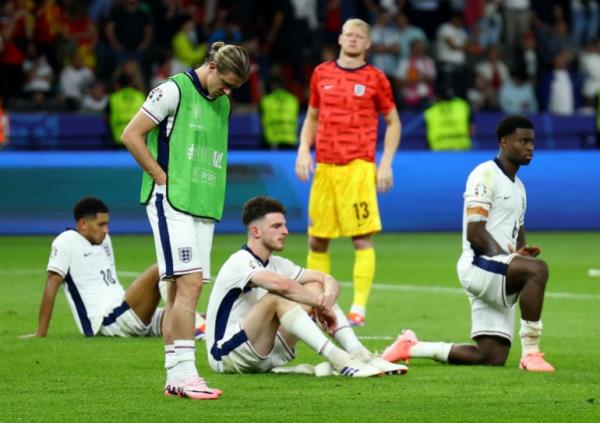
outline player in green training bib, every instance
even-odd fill
[[[230,109],[229,93],[247,80],[250,66],[248,54],[242,47],[215,42],[201,67],[171,77],[152,90],[140,110],[124,130],[122,138],[124,143],[144,171],[140,200],[145,204],[153,232],[160,275],[162,279],[170,281],[168,300],[166,305],[164,331],[166,381],[164,394],[196,399],[215,399],[221,394],[220,390],[208,387],[199,375],[195,365],[194,316],[203,281],[210,281],[210,254],[215,221],[219,221],[222,215],[225,195],[228,132]]]

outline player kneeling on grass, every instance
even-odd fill
[[[273,251],[283,251],[287,232],[284,206],[277,200],[267,197],[256,197],[245,203],[243,211],[243,221],[248,233],[247,244],[239,251],[230,256],[219,272],[209,300],[206,322],[206,343],[210,367],[216,372],[229,373],[251,373],[268,372],[287,363],[295,357],[295,345],[298,338],[325,357],[337,373],[344,376],[365,377],[391,373],[401,374],[407,371],[406,366],[393,364],[373,355],[360,343],[342,311],[335,302],[339,292],[339,285],[333,277],[320,272],[301,268],[289,260],[273,255]],[[327,338],[307,313],[313,313],[315,317],[333,338],[340,344],[340,348]]]
[[[118,281],[111,240],[108,234],[109,216],[109,209],[100,199],[89,197],[81,200],[76,204],[73,211],[77,229],[69,229],[60,234],[53,242],[47,270],[47,279],[40,306],[38,328],[36,332],[22,337],[46,337],[58,289],[62,285],[74,318],[80,332],[86,336],[102,335],[127,337],[132,336],[160,336],[163,314],[163,309],[157,307],[161,297],[158,289],[159,277],[157,265],[152,265],[136,279],[126,291]]]
[[[533,157],[534,143],[534,131],[532,122],[523,116],[508,116],[500,122],[496,131],[500,147],[497,158],[478,165],[469,175],[464,196],[463,229],[463,252],[457,264],[458,276],[469,297],[472,311],[472,337],[478,345],[456,345],[445,343],[419,342],[412,330],[405,331],[384,353],[383,357],[391,361],[404,360],[411,358],[430,358],[454,364],[473,364],[504,365],[510,350],[515,322],[515,305],[518,300],[521,310],[521,326],[520,333],[522,352],[520,368],[529,371],[547,372],[554,371],[553,366],[545,361],[539,347],[542,328],[541,315],[545,288],[548,278],[548,268],[546,263],[536,258],[541,248],[526,246],[524,223],[526,204],[526,195],[524,185],[516,175],[521,165],[528,165]]]

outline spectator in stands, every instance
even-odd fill
[[[485,92],[489,92],[494,98],[492,103],[496,103],[495,98],[502,86],[509,78],[509,71],[507,66],[500,58],[500,52],[497,46],[492,46],[488,51],[488,59],[476,65],[475,70],[476,75],[484,80],[485,88]]]
[[[504,22],[505,26],[504,33],[506,42],[509,48],[514,48],[521,39],[521,35],[530,29],[530,0],[504,0]]]
[[[295,149],[298,144],[298,121],[300,106],[298,98],[284,88],[280,67],[274,67],[272,70],[271,84],[271,91],[263,97],[260,103],[261,117],[261,121],[263,133],[263,138],[267,146],[273,149]]]
[[[555,57],[561,52],[566,51],[574,55],[575,49],[569,33],[567,24],[564,19],[559,19],[552,27],[537,21],[535,28],[538,40],[538,47],[543,68],[547,69],[553,65]]]
[[[539,57],[539,53],[536,48],[536,40],[534,34],[531,32],[525,32],[522,37],[522,44],[516,49],[516,53],[514,57],[515,68],[520,72],[524,72],[529,80],[531,82],[536,85],[540,76],[541,61]]]
[[[173,38],[185,20],[192,16],[186,9],[181,0],[154,0],[152,3],[151,12],[153,27],[157,29],[154,33],[152,44],[161,52],[170,51],[172,47],[172,42]]]
[[[39,52],[45,55],[55,75],[58,75],[62,67],[62,63],[59,63],[57,50],[58,40],[62,31],[62,24],[61,19],[64,13],[62,6],[55,0],[43,0],[35,12],[35,26],[33,38]]]
[[[554,59],[554,69],[545,75],[540,85],[540,93],[542,109],[554,114],[565,115],[572,115],[579,105],[578,86],[577,78],[573,73],[569,71],[569,64],[571,57],[569,52],[563,51],[556,55]]]
[[[421,110],[429,106],[434,97],[434,83],[436,75],[436,68],[433,59],[425,54],[426,49],[423,41],[416,37],[411,43],[411,50],[409,58],[401,59],[396,75],[399,85],[401,95],[398,100],[405,108]]]
[[[597,95],[600,91],[600,41],[595,41],[595,43],[585,45],[579,54],[579,67],[583,83],[582,90],[583,101],[586,106],[594,106]]]
[[[139,0],[121,0],[111,12],[106,28],[106,34],[109,45],[113,51],[117,64],[123,63],[126,59],[131,58],[137,61],[141,68],[144,64],[145,54],[152,40],[153,28],[149,13],[140,5]]]
[[[481,48],[485,49],[491,46],[500,44],[501,40],[503,22],[502,21],[502,16],[499,10],[500,4],[500,0],[486,0],[484,2],[483,15],[477,24],[478,36],[478,43]]]
[[[439,27],[442,22],[444,12],[441,8],[442,0],[408,0],[407,5],[407,13],[411,22],[418,27],[423,29],[430,41],[433,40]]]
[[[23,62],[23,71],[25,75],[25,83],[23,89],[24,93],[37,105],[42,105],[51,92],[52,86],[52,82],[54,79],[54,73],[45,56],[39,53],[34,42],[30,42],[27,47],[26,53],[26,57]]]
[[[77,51],[72,55],[71,64],[65,67],[61,72],[59,80],[59,94],[68,110],[78,110],[84,95],[95,80],[93,72],[87,67],[84,64],[82,56]]]
[[[28,32],[26,28],[26,23],[30,22],[28,10],[16,6],[16,2],[10,0],[3,3],[0,10],[0,76],[0,98],[9,99],[16,97],[20,92],[24,78],[23,67],[24,54],[19,45],[28,38],[24,35]]]
[[[570,5],[571,21],[571,28],[572,40],[575,46],[579,46],[593,42],[597,40],[600,21],[600,8],[597,0],[572,0]]]
[[[439,74],[439,82],[441,93],[451,89],[458,95],[464,95],[465,88],[464,83],[464,68],[466,61],[466,51],[468,36],[462,25],[462,15],[459,13],[453,13],[449,22],[444,23],[438,30],[436,43],[437,47],[437,55]]]
[[[233,18],[227,9],[222,9],[217,12],[217,17],[215,21],[212,25],[211,31],[208,37],[208,43],[211,44],[217,41],[222,41],[231,44],[239,44],[242,42],[243,38],[242,32],[237,22]]]
[[[144,93],[135,88],[133,79],[128,74],[122,74],[119,78],[117,88],[114,92],[109,95],[107,113],[111,134],[116,146],[123,147],[123,143],[121,135],[129,122],[139,110],[144,102],[146,97]]]
[[[73,2],[68,4],[67,8],[61,23],[63,31],[63,46],[65,57],[71,57],[74,52],[78,51],[84,62],[85,66],[93,69],[96,65],[95,48],[97,40],[97,32],[96,25],[88,15],[84,3],[80,2]]]
[[[128,58],[113,72],[111,80],[113,84],[119,84],[122,75],[126,75],[131,82],[132,86],[139,91],[145,92],[146,90],[143,74],[137,61],[132,58]]]
[[[105,113],[108,103],[108,98],[106,90],[106,84],[101,81],[95,81],[91,87],[89,92],[84,97],[81,104],[81,110],[86,112],[99,113]]]
[[[473,111],[484,111],[497,110],[497,98],[496,93],[492,90],[490,85],[486,83],[482,76],[475,74],[472,85],[471,84],[467,90],[466,97]]]
[[[174,36],[172,42],[174,57],[186,67],[196,67],[201,63],[207,52],[207,42],[200,42],[195,22],[192,17],[189,17],[184,20],[179,30]]]
[[[406,59],[410,55],[412,40],[419,39],[427,46],[427,37],[423,30],[420,28],[410,24],[408,17],[404,13],[400,13],[396,18],[400,47],[401,45],[400,54],[401,59]]]
[[[533,85],[528,79],[527,74],[522,71],[514,71],[509,79],[503,84],[499,92],[499,103],[501,111],[506,114],[521,114],[536,113],[538,110],[538,105]]]
[[[378,11],[376,23],[371,29],[371,35],[370,60],[372,64],[384,72],[389,79],[394,79],[397,72],[399,56],[401,51],[400,34],[398,30],[390,24],[392,17],[390,13],[382,8]]]
[[[425,111],[424,115],[426,126],[427,140],[432,151],[449,150],[469,150],[471,147],[471,134],[473,130],[472,122],[473,120],[471,111],[468,102],[461,98],[452,96],[453,92],[449,91],[444,94],[441,100],[431,106]]]

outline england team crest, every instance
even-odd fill
[[[366,91],[366,87],[364,85],[360,84],[355,84],[354,87],[354,94],[358,96],[362,96],[364,95]]]
[[[178,253],[180,261],[184,263],[188,263],[191,261],[192,257],[192,249],[189,247],[178,248]]]

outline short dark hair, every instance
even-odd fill
[[[94,217],[99,213],[108,213],[109,210],[106,204],[101,200],[97,198],[93,197],[86,197],[82,199],[74,206],[73,213],[76,222],[81,218]]]
[[[501,120],[497,126],[496,131],[497,139],[499,143],[503,138],[514,133],[518,128],[530,129],[534,128],[532,121],[526,117],[521,115],[513,115],[505,117]]]
[[[274,198],[266,196],[259,196],[250,199],[244,204],[242,216],[242,221],[245,227],[255,220],[263,217],[270,213],[281,213],[285,215],[286,211],[285,207],[281,202]]]

